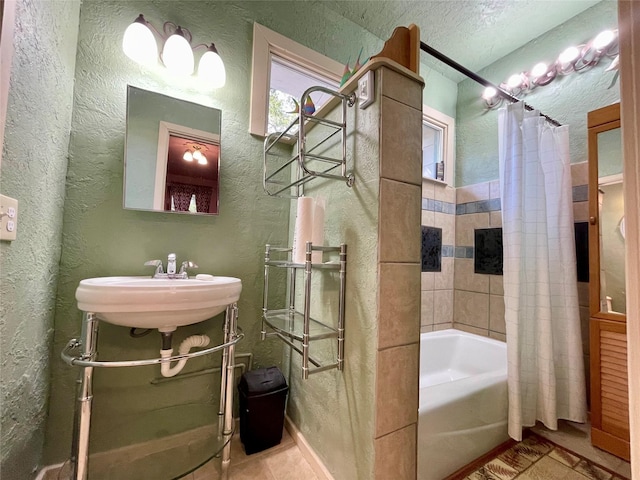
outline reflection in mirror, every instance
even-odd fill
[[[124,208],[130,209],[199,214],[217,214],[219,209],[219,181],[221,114],[220,110],[188,102],[129,86],[127,100],[127,131],[125,153],[124,194]]]
[[[626,314],[625,283],[624,209],[623,195],[622,154],[621,133],[620,128],[611,129],[597,134],[598,151],[598,196],[600,247],[600,303],[602,312]]]

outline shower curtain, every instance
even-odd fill
[[[577,288],[571,173],[569,155],[568,126],[552,127],[535,111],[527,112],[521,101],[499,111],[499,156],[503,227],[504,261],[504,292],[508,361],[509,416],[509,436],[521,441],[523,427],[533,426],[538,419],[554,431],[560,418],[578,422],[586,422],[586,395]]]

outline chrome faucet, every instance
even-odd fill
[[[162,261],[158,259],[159,260],[150,260],[144,263],[145,266],[154,266],[157,268],[156,269],[152,278],[160,278],[165,275],[164,273]]]
[[[175,274],[176,272],[176,257],[175,253],[170,253],[169,255],[168,253],[167,274],[170,275]]]
[[[188,275],[187,268],[198,268],[198,265],[191,261],[186,261],[182,262],[179,272],[176,274],[176,257],[175,253],[168,254],[167,273],[164,272],[163,265],[161,260],[152,260],[145,262],[144,266],[154,266],[156,269],[152,277],[155,279],[159,278],[168,279],[187,279]]]

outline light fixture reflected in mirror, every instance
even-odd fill
[[[157,64],[158,58],[158,46],[156,36],[164,43],[160,57],[162,62],[167,69],[176,74],[185,76],[193,74],[195,66],[194,51],[201,48],[206,50],[199,60],[197,76],[205,82],[210,88],[219,88],[225,85],[226,79],[226,71],[222,60],[214,44],[201,44],[191,47],[192,36],[189,30],[171,22],[164,22],[162,33],[157,29],[140,14],[126,30],[123,39],[123,51],[130,58],[140,64],[150,66]]]
[[[193,162],[195,159],[199,165],[207,165],[208,163],[206,156],[202,152],[203,146],[195,144],[193,144],[185,151],[182,158],[188,162]],[[206,145],[204,148],[207,149]]]

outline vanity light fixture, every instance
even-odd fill
[[[501,83],[500,87],[515,96],[525,95],[537,87],[549,84],[559,75],[567,75],[593,67],[605,57],[613,58],[612,64],[606,71],[616,68],[618,53],[618,30],[604,30],[589,42],[579,46],[571,46],[562,51],[555,62],[550,65],[542,62],[538,63],[528,72],[517,73],[509,77],[506,82]],[[489,87],[483,91],[482,96],[488,109],[494,108],[502,104],[503,98],[496,95],[496,90]]]
[[[186,149],[183,155],[183,160],[190,162],[194,161],[193,160],[193,155],[191,151]]]
[[[224,86],[226,79],[226,71],[222,60],[214,44],[199,44],[192,47],[192,36],[190,30],[170,22],[165,22],[161,32],[148,22],[141,13],[125,31],[123,38],[123,51],[129,58],[143,65],[149,66],[156,65],[159,57],[166,68],[175,74],[187,76],[193,74],[195,65],[194,51],[198,49],[205,49],[204,54],[200,58],[196,75],[214,89]],[[161,56],[158,55],[158,45],[156,37],[163,43]]]

